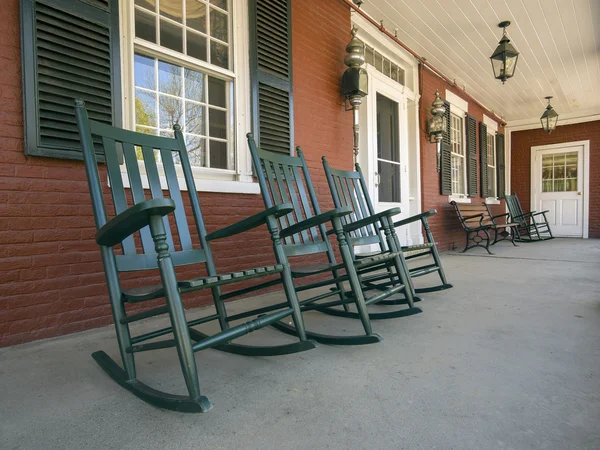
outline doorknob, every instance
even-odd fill
[[[577,192],[577,195],[581,196],[582,194],[582,192]]]

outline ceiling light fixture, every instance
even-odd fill
[[[504,21],[498,24],[499,27],[503,28],[503,34],[498,46],[490,58],[491,60],[495,78],[501,80],[503,85],[507,79],[513,77],[516,67],[516,65],[519,54],[509,40],[506,33],[506,28],[512,23],[509,21]]]

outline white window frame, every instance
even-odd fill
[[[235,169],[231,170],[197,167],[192,167],[197,191],[228,193],[259,194],[260,190],[258,183],[253,182],[251,157],[246,140],[246,133],[251,132],[250,113],[250,73],[248,53],[249,49],[249,21],[248,0],[230,0],[232,25],[231,30],[230,54],[233,70],[222,69],[195,59],[191,59],[179,53],[152,43],[135,39],[134,0],[121,0],[120,5],[121,69],[123,92],[122,100],[123,108],[123,127],[127,129],[135,129],[135,109],[134,104],[135,92],[133,71],[135,50],[143,50],[144,54],[177,63],[183,59],[192,68],[196,67],[204,73],[226,75],[233,83],[233,98],[230,106],[233,110],[235,126],[234,135],[235,156],[234,165]],[[124,164],[122,178],[125,187],[129,187],[129,181]],[[161,178],[161,186],[165,191],[168,187],[165,179]],[[144,188],[148,188],[147,179],[142,177]],[[145,170],[142,160],[140,161],[140,170]],[[183,174],[178,172],[178,176],[183,180]],[[183,190],[186,183],[180,181]]]
[[[448,198],[448,201],[454,201],[458,203],[471,203],[471,200],[468,196],[467,164],[466,137],[466,117],[468,109],[468,102],[467,102],[458,96],[447,90],[445,97],[447,102],[450,103],[450,113],[455,115],[462,119],[461,142],[462,151],[463,163],[463,189],[464,193],[457,193],[453,192]],[[459,155],[455,153],[451,151],[451,155]]]
[[[487,127],[487,132],[488,136],[493,135],[494,159],[496,164],[494,168],[496,181],[495,186],[495,196],[488,196],[486,199],[486,203],[491,204],[500,204],[500,201],[497,196],[498,194],[498,173],[497,169],[498,165],[497,157],[495,136],[498,131],[498,123],[487,115],[483,115],[483,121]]]

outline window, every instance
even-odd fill
[[[134,90],[134,122],[136,130],[150,134],[172,136],[172,127],[177,122],[182,128],[192,166],[234,171],[236,167],[235,154],[233,103],[234,75],[231,71],[231,14],[228,0],[134,0],[134,15],[135,21],[133,78]]]
[[[464,136],[464,122],[463,118],[456,114],[452,113],[450,115],[450,132],[451,154],[451,169],[452,191],[452,195],[465,195],[465,174],[466,170]]]
[[[494,135],[487,133],[487,171],[488,175],[487,179],[488,185],[488,191],[487,193],[489,197],[496,198],[497,196],[497,181],[496,160],[495,137]]]
[[[365,59],[366,63],[376,68],[375,69],[394,81],[403,85],[405,84],[405,70],[392,62],[372,47],[368,45],[365,45]]]

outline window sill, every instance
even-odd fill
[[[260,187],[258,183],[247,181],[240,181],[217,179],[201,179],[195,178],[194,181],[197,192],[235,193],[242,194],[260,194]],[[130,188],[129,178],[126,172],[121,172],[123,186],[126,188]],[[187,187],[183,178],[178,178],[179,186],[182,191],[187,191]],[[164,190],[168,190],[168,186],[163,176],[160,177],[161,187]],[[149,189],[149,185],[146,177],[142,175],[142,185],[144,189]]]
[[[492,198],[486,198],[485,201],[488,204],[494,204],[496,205],[501,203],[499,199],[494,197],[490,197]]]
[[[471,199],[467,197],[459,195],[452,195],[448,196],[448,203],[452,202],[453,201],[457,203],[471,203]]]

